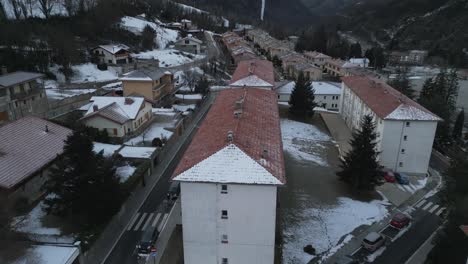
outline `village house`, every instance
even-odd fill
[[[390,65],[391,64],[397,65],[399,64],[414,65],[423,65],[427,56],[428,52],[424,50],[412,50],[408,51],[391,51],[388,57]]]
[[[314,89],[314,93],[315,97],[314,102],[317,102],[318,107],[323,108],[327,110],[334,111],[338,111],[340,106],[341,84],[334,82],[328,82],[316,81],[311,83],[311,88]],[[295,87],[295,81],[287,81],[276,85],[275,91],[279,102],[289,102],[290,98],[292,92]]]
[[[195,54],[201,54],[203,51],[202,45],[203,43],[202,41],[194,37],[190,34],[188,34],[188,36],[184,38],[177,40],[174,45],[176,49],[186,52],[192,53]]]
[[[122,81],[123,93],[124,96],[141,96],[150,101],[155,105],[161,105],[173,102],[171,98],[174,91],[174,77],[172,73],[166,70],[160,69],[159,68],[151,70],[147,69],[136,70],[126,74],[119,79]]]
[[[441,119],[420,105],[399,92],[380,79],[362,76],[343,77],[340,113],[348,127],[353,130],[359,129],[362,118],[366,115],[372,116],[376,126],[377,138],[377,151],[380,152],[379,159],[382,166],[397,172],[404,172],[414,174],[426,174],[428,167],[437,124]]]
[[[331,58],[331,57],[322,53],[316,51],[312,51],[310,52],[304,52],[304,56],[309,62],[314,64],[322,68],[323,68],[326,63],[333,58]]]
[[[252,60],[240,61],[229,83],[229,86],[234,88],[239,87],[250,87],[268,89],[273,89],[275,84],[274,75],[274,71],[272,63],[270,61],[258,59]]]
[[[181,21],[182,29],[187,30],[189,30],[193,28],[193,25],[191,20],[186,19],[182,19]]]
[[[230,59],[229,63],[233,66],[237,65],[240,61],[253,59],[257,57],[245,40],[235,33],[233,32],[227,32],[222,35],[222,39],[223,43],[226,48],[227,52],[229,53]]]
[[[327,61],[324,65],[325,72],[334,77],[339,77],[348,76],[352,75],[351,71],[348,70],[351,69],[359,67],[358,65],[339,59],[332,59]]]
[[[48,105],[47,96],[44,88],[43,79],[44,74],[37,73],[17,71],[18,72],[8,73],[0,76],[0,124],[10,120],[16,120],[25,116],[32,115],[43,117],[45,117],[48,109]]]
[[[121,138],[128,135],[133,135],[147,126],[152,120],[152,104],[142,97],[129,97],[107,96],[93,96],[90,100],[90,104],[88,104],[88,109],[80,121],[86,125],[86,126],[93,127],[101,131],[105,130],[110,137]]]
[[[307,80],[321,80],[323,71],[318,67],[310,63],[299,63],[289,67],[289,70],[288,75],[290,78],[297,79],[300,73],[302,72]]]
[[[298,53],[294,52],[286,52],[284,53],[279,55],[278,58],[281,60],[282,64],[282,68],[284,73],[288,74],[290,71],[290,70],[294,65],[307,62],[307,60],[305,57]]]
[[[0,133],[1,137],[0,144],[0,179],[0,195],[14,201],[21,199],[27,202],[32,202],[38,199],[44,194],[41,188],[43,184],[47,179],[51,168],[59,155],[63,153],[64,142],[72,131],[55,123],[33,116],[27,116],[17,120],[6,124],[0,127]]]
[[[189,264],[247,263],[268,264],[275,263],[275,247],[278,188],[286,184],[280,124],[276,95],[274,91],[247,87],[245,88],[224,90],[220,92],[173,174],[172,180],[180,182],[181,192],[181,205],[184,263]]]
[[[92,49],[92,54],[97,57],[99,63],[116,64],[126,64],[131,62],[132,60],[130,56],[129,47],[123,44],[112,44],[108,45],[101,45],[96,47]]]

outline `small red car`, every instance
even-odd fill
[[[406,227],[410,222],[410,217],[405,214],[401,213],[398,213],[394,215],[390,223],[391,226],[396,228],[399,229]]]
[[[385,180],[390,183],[395,183],[396,181],[395,175],[391,172],[385,172],[384,177]]]

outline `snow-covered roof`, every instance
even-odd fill
[[[202,44],[203,43],[200,39],[193,37],[190,33],[187,37],[183,38],[180,39],[175,42],[179,43],[184,42],[186,40],[192,41],[198,43],[198,44]]]
[[[108,157],[113,155],[123,146],[119,145],[109,144],[97,142],[93,142],[93,151],[96,153],[103,151],[103,155],[106,157]]]
[[[344,86],[349,88],[356,95],[379,117],[386,120],[405,120],[436,121],[440,121],[440,118],[425,108],[401,93],[380,79],[374,78],[367,76],[348,76],[342,78]]]
[[[130,48],[127,46],[123,44],[112,44],[110,45],[100,45],[96,48],[101,48],[107,51],[112,54],[115,54],[122,50],[127,51],[129,51]]]
[[[312,86],[314,90],[316,95],[340,95],[341,93],[341,85],[340,83],[332,82],[312,82]]]
[[[16,72],[10,73],[2,75],[0,75],[0,87],[8,87],[13,85],[22,83],[26,82],[40,78],[42,78],[44,75],[40,73],[18,71]]]
[[[100,115],[115,121],[119,123],[123,123],[128,120],[135,119],[139,112],[141,107],[145,103],[145,99],[142,97],[129,97],[107,96],[94,96],[89,100],[92,104],[82,119],[86,119],[92,116],[96,115]]]
[[[152,147],[139,147],[129,146],[125,146],[118,152],[122,157],[127,158],[142,158],[147,159],[151,158],[153,154],[156,150],[156,148]]]
[[[78,257],[80,253],[78,247],[72,246],[45,245],[44,245],[34,245],[26,251],[24,255],[10,264],[27,264],[31,263],[38,264],[72,264]]]
[[[350,64],[351,63],[358,64],[367,64],[369,63],[369,59],[367,58],[353,58],[349,59]]]
[[[258,162],[268,162],[265,160],[255,161],[235,145],[234,144],[230,144],[199,163],[172,179],[178,181],[183,181],[223,183],[259,184],[267,184],[278,185],[283,184],[262,166]]]
[[[220,91],[216,99],[181,160],[173,175],[174,180],[194,182],[216,182],[227,183],[283,185],[286,181],[285,176],[282,143],[276,92],[270,90],[254,88],[246,88],[244,89],[232,89]]]
[[[259,77],[255,75],[251,75],[230,84],[230,86],[237,86],[244,87],[242,86],[257,87],[272,87],[273,85],[259,78]]]
[[[135,70],[126,74],[118,80],[123,81],[151,81],[160,79],[163,76],[167,74],[168,75],[173,74],[169,71],[164,71],[161,69],[155,69],[151,70]]]
[[[289,81],[291,82],[287,82],[282,85],[278,86],[278,88],[274,90],[279,94],[291,94],[295,86],[295,82],[293,81]]]

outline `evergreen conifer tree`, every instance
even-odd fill
[[[337,174],[341,180],[349,184],[354,191],[368,191],[373,190],[379,181],[381,167],[377,160],[378,153],[376,150],[376,138],[375,125],[371,116],[367,115],[362,118],[360,130],[353,131],[352,138],[350,142],[352,149],[345,155],[344,160],[340,166],[341,170]]]
[[[314,113],[314,109],[317,105],[315,101],[315,97],[313,88],[311,86],[311,82],[305,79],[303,72],[300,72],[296,81],[295,86],[291,94],[289,102],[290,107],[289,110],[291,113],[297,116],[312,116]]]
[[[464,109],[462,109],[459,113],[455,122],[453,130],[452,135],[455,140],[458,140],[462,138],[463,127],[464,123]]]
[[[415,95],[414,94],[415,92],[410,83],[408,77],[407,73],[407,69],[406,68],[398,72],[396,78],[388,82],[388,84],[405,95],[410,99],[414,99]]]

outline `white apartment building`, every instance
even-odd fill
[[[417,103],[413,101],[379,79],[363,76],[350,76],[343,77],[340,113],[349,129],[358,129],[363,116],[368,115],[373,116],[377,133],[377,151],[381,152],[379,158],[381,165],[394,171],[415,174],[423,174],[427,172],[437,125],[441,119]]]
[[[181,195],[184,259],[184,264],[273,264],[275,257],[275,236],[277,197],[277,188],[285,184],[285,176],[279,117],[275,92],[271,90],[248,87],[221,91],[179,164],[172,180],[181,182]]]
[[[338,111],[340,106],[341,84],[336,82],[329,82],[318,81],[314,82],[311,82],[311,85],[314,90],[315,97],[315,101],[319,107],[327,110],[334,111]],[[295,81],[278,84],[275,90],[277,93],[277,97],[279,102],[289,102],[291,94],[295,86]]]

